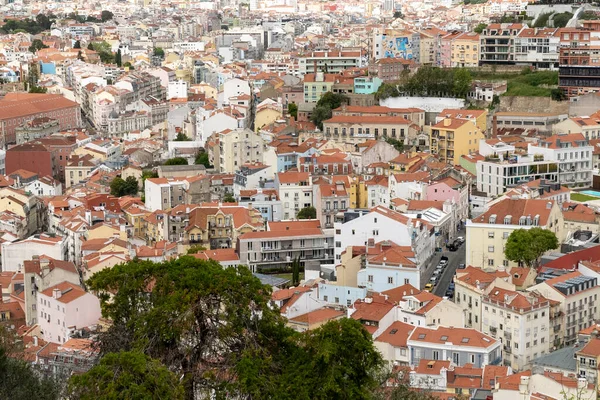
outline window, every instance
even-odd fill
[[[339,298],[337,297],[335,297],[335,303],[338,304],[339,302]]]
[[[439,360],[439,351],[433,351],[433,360]]]
[[[473,365],[475,362],[475,354],[470,354],[470,361]]]
[[[494,238],[495,234],[495,232],[491,231],[489,232],[488,233],[488,238]]]
[[[328,301],[328,296],[326,295],[323,296],[324,301]]]
[[[494,246],[488,246],[488,252],[494,252]]]
[[[371,282],[372,284],[373,280],[373,275],[368,275],[368,282]]]
[[[393,284],[393,277],[388,277],[388,284]]]
[[[495,264],[493,259],[488,259],[488,266],[494,266]]]
[[[404,282],[405,285],[410,283],[410,280],[406,278],[405,277]]]

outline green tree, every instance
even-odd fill
[[[188,165],[188,161],[185,158],[181,157],[175,157],[170,159],[169,159],[162,165]]]
[[[403,15],[401,11],[395,11],[393,15],[393,16],[395,19],[399,18],[403,18]]]
[[[297,104],[293,103],[288,103],[288,108],[287,106],[288,114],[291,116],[297,120],[298,108]]]
[[[305,207],[300,210],[299,211],[297,215],[298,220],[299,219],[316,219],[316,211],[315,207],[309,206],[310,207]]]
[[[301,267],[300,258],[299,256],[295,258],[294,259],[291,266],[292,268],[292,286],[296,286],[300,284],[300,271]]]
[[[142,353],[137,351],[122,351],[124,352],[106,354],[98,364],[82,375],[74,375],[69,381],[69,398],[74,400],[145,399],[165,399],[184,400],[184,390],[177,376],[157,360],[153,360]]]
[[[398,90],[398,86],[397,84],[387,83],[382,83],[384,84],[380,85],[376,93],[375,94],[375,98],[378,100],[382,100],[391,97],[398,97],[400,94]]]
[[[94,51],[96,51],[101,60],[102,63],[106,64],[110,64],[115,63],[115,54],[112,52],[111,45],[105,41],[100,42],[91,42]]]
[[[191,141],[191,139],[186,135],[183,132],[179,132],[174,140],[175,141]]]
[[[292,362],[293,367],[289,371],[290,385],[294,387],[295,398],[304,399],[368,399],[373,397],[373,393],[379,388],[380,383],[377,372],[383,367],[383,361],[379,352],[373,345],[371,334],[356,320],[347,318],[329,322],[318,329],[307,332],[299,338],[299,344],[302,349]]]
[[[47,93],[47,88],[35,85],[31,85],[28,91],[30,93]]]
[[[338,94],[330,92],[327,92],[319,99],[312,113],[311,120],[318,128],[322,130],[323,126],[322,122],[332,117],[332,110],[338,108],[343,104],[348,102],[348,98],[342,94]]]
[[[564,12],[562,13],[554,14],[553,19],[552,17],[553,25],[556,28],[565,28],[568,22],[573,16],[573,14],[569,12]]]
[[[474,32],[480,34],[484,31],[483,30],[487,27],[487,24],[484,23],[480,23],[474,28]]]
[[[201,245],[193,245],[192,247],[191,245],[187,251],[187,254],[190,255],[199,253],[199,252],[207,250],[206,247],[205,247]]]
[[[4,341],[0,345],[0,399],[23,400],[37,399],[42,400],[58,400],[60,397],[60,388],[56,382],[46,379],[41,379],[35,371],[25,362],[21,359],[9,357],[9,344]]]
[[[559,101],[563,101],[568,99],[567,95],[560,89],[556,88],[551,90],[551,96],[552,100]]]
[[[402,152],[404,151],[404,143],[401,141],[391,137],[386,137],[385,139],[387,143],[393,146],[397,151]]]
[[[104,9],[101,13],[101,21],[104,22],[108,21],[113,19],[114,14],[112,12],[105,10]]]
[[[459,68],[461,69],[456,70],[454,74],[454,84],[453,91],[456,96],[462,98],[466,98],[471,89],[472,83],[472,79],[471,74],[468,69],[463,68]]]
[[[204,165],[207,169],[214,168],[214,166],[210,164],[208,152],[207,154],[205,151],[199,151],[195,159],[195,164],[198,165]]]
[[[556,235],[551,231],[537,227],[535,228],[514,230],[510,235],[507,240],[504,253],[507,259],[511,261],[523,263],[528,267],[537,267],[540,257],[548,250],[556,249],[559,244]]]
[[[125,62],[123,65],[123,67],[128,68],[130,70],[134,70],[134,66],[129,62]]]
[[[165,54],[164,50],[160,47],[155,47],[153,50],[153,55],[159,57],[164,57],[165,55]]]
[[[81,44],[80,40],[76,40],[73,46],[73,49],[81,49]]]
[[[130,195],[136,195],[139,190],[139,185],[137,180],[134,176],[129,176],[125,181],[120,177],[115,177],[111,182],[110,187],[111,191],[111,195],[118,197]]]
[[[95,50],[92,42],[91,42],[89,43],[88,44],[87,49],[90,50],[94,51]]]
[[[118,67],[121,67],[122,65],[122,54],[120,49],[118,49],[115,58],[115,62]]]
[[[152,170],[144,170],[142,173],[142,178],[141,176],[142,182],[142,191],[144,191],[145,187],[145,183],[146,179],[151,178],[158,178],[159,176],[157,172]]]
[[[223,201],[223,202],[228,203],[235,203],[236,201],[235,197],[231,193],[227,192],[224,194]]]
[[[50,17],[44,14],[38,14],[36,17],[36,21],[39,26],[44,30],[48,30],[51,28],[52,24],[54,21],[50,19]]]
[[[39,50],[44,48],[48,48],[50,46],[45,45],[42,40],[38,39],[34,39],[32,42],[31,46],[30,44],[29,50],[31,53],[35,53]]]

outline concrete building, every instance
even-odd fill
[[[507,239],[514,230],[521,229],[529,229],[536,227],[547,229],[555,233],[560,243],[563,238],[563,216],[557,203],[553,201],[525,199],[511,199],[505,198],[490,206],[486,212],[476,218],[467,221],[466,232],[466,239],[469,244],[469,250],[466,255],[466,264],[482,268],[492,268],[496,269],[517,266],[515,262],[505,259],[503,250]]]
[[[327,51],[313,52],[305,54],[299,54],[298,59],[299,73],[303,75],[310,73],[315,73],[323,71],[331,73],[338,73],[349,68],[362,67],[362,57],[363,55],[360,50],[346,50],[342,49],[341,51]]]
[[[69,282],[62,282],[39,293],[37,302],[38,314],[40,319],[39,324],[44,336],[44,340],[53,343],[61,344],[67,342],[76,330],[97,324],[98,320],[101,316],[100,303],[99,299],[91,293],[87,293],[79,286]]]
[[[8,242],[2,243],[2,271],[23,271],[24,267],[25,261],[32,260],[34,256],[45,255],[56,260],[64,260],[68,259],[68,249],[66,240],[51,234],[37,234],[26,239],[15,242]]]
[[[461,157],[473,153],[478,150],[479,140],[484,139],[484,134],[474,123],[466,119],[446,118],[431,127],[430,142],[432,153],[438,155],[441,161],[453,165],[459,165]]]

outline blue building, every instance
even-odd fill
[[[372,94],[376,92],[383,82],[382,80],[377,77],[358,77],[354,79],[354,93],[359,94]]]

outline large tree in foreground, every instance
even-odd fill
[[[159,362],[150,358],[139,352],[108,353],[98,364],[85,374],[72,376],[69,386],[69,399],[74,400],[129,399],[167,399],[180,400],[184,398],[183,387],[176,376]]]
[[[90,279],[89,288],[100,296],[104,315],[113,321],[111,327],[98,338],[102,357],[125,351],[139,352],[159,362],[180,378],[187,398],[194,398],[195,393],[210,394],[216,398],[336,399],[369,399],[379,385],[378,375],[382,362],[369,334],[354,320],[335,321],[309,333],[300,334],[287,327],[278,310],[270,305],[270,288],[260,283],[245,266],[223,268],[218,262],[199,260],[189,256],[158,264],[136,260],[101,271]],[[126,367],[116,368],[112,362],[124,363],[124,358],[111,356],[110,368],[120,372]],[[87,385],[102,385],[104,373],[88,381]]]
[[[525,264],[528,267],[536,267],[539,263],[540,257],[548,250],[556,249],[559,245],[558,240],[555,234],[549,230],[535,227],[530,229],[517,229],[511,233],[507,240],[505,248],[505,255],[508,260]]]

